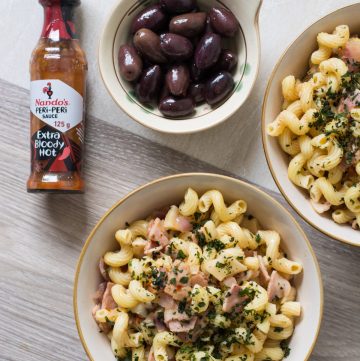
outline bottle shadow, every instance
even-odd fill
[[[87,198],[85,194],[48,194],[44,200],[50,223],[54,225],[54,236],[56,235],[57,239],[64,243],[68,243],[70,247],[79,246],[81,247],[87,235],[86,233],[88,217]]]

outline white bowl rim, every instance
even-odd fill
[[[259,15],[264,0],[258,0],[258,6],[254,18],[254,28],[257,40],[256,48],[257,58],[255,74],[251,85],[248,90],[248,94],[240,105],[240,106],[234,108],[231,112],[227,112],[225,116],[219,116],[217,121],[205,126],[194,128],[190,130],[185,129],[177,130],[166,130],[154,125],[150,122],[144,121],[141,118],[135,117],[118,101],[108,85],[103,67],[103,56],[102,51],[104,39],[107,32],[107,27],[112,17],[115,10],[119,7],[120,3],[126,0],[118,0],[112,8],[105,20],[103,30],[98,44],[97,61],[100,74],[104,85],[113,100],[124,113],[139,124],[155,131],[165,134],[174,134],[185,135],[198,133],[213,128],[223,123],[235,114],[245,103],[252,93],[259,75],[261,56],[261,48],[259,24]],[[165,119],[171,120],[169,117]]]
[[[275,172],[269,155],[268,146],[268,135],[266,134],[266,130],[265,117],[267,102],[273,80],[278,69],[289,49],[309,30],[315,25],[327,18],[338,12],[351,7],[359,7],[360,5],[357,1],[356,3],[345,6],[331,12],[314,22],[298,35],[284,51],[274,67],[268,81],[267,86],[264,97],[262,109],[262,140],[263,148],[268,166],[270,170],[272,177],[281,193],[291,207],[295,210],[297,214],[311,226],[325,235],[343,243],[356,247],[360,247],[360,243],[356,243],[330,233],[313,222],[302,212],[300,210],[290,198],[285,191],[281,185],[277,177]]]
[[[194,173],[184,173],[162,177],[147,183],[137,188],[129,193],[114,204],[99,220],[87,238],[84,244],[77,263],[75,274],[73,293],[73,308],[77,330],[83,347],[90,361],[95,361],[91,354],[83,335],[79,318],[77,296],[79,276],[82,265],[87,249],[91,242],[95,233],[109,215],[120,205],[137,193],[154,184],[161,183],[168,180],[180,178],[190,178],[194,176],[204,176],[214,178],[219,178],[235,182],[244,187],[247,187],[260,194],[285,212],[301,234],[309,250],[316,269],[316,274],[320,288],[320,310],[317,322],[317,329],[312,344],[304,361],[309,360],[318,338],[323,318],[324,300],[324,291],[322,277],[320,267],[317,258],[310,241],[302,228],[292,214],[281,204],[275,199],[264,191],[249,183],[235,178],[219,174],[211,173]]]

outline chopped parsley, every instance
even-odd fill
[[[253,334],[257,324],[267,319],[270,315],[265,311],[247,310],[245,306],[260,295],[251,285],[253,277],[249,277],[250,286],[244,287],[244,281],[238,281],[243,285],[234,292],[222,286],[215,277],[211,275],[205,278],[210,281],[208,286],[203,286],[212,297],[210,302],[200,296],[200,291],[192,288],[189,281],[191,274],[188,266],[182,267],[188,257],[188,253],[178,249],[170,242],[169,246],[164,250],[141,259],[143,270],[139,275],[132,272],[132,278],[141,281],[147,292],[153,292],[158,295],[168,291],[165,286],[169,287],[169,295],[173,295],[176,300],[176,308],[172,311],[174,315],[183,314],[179,322],[184,326],[190,322],[195,315],[200,320],[204,319],[206,323],[202,324],[186,333],[186,341],[177,343],[180,348],[177,352],[185,359],[192,361],[195,352],[203,352],[198,361],[208,361],[224,358],[224,350],[231,349],[232,345],[242,344],[247,345],[254,345],[254,338]],[[186,236],[186,242],[193,242],[195,234],[197,244],[202,248],[204,259],[201,256],[201,252],[193,252],[192,257],[197,257],[201,263],[206,257],[221,252],[221,256],[214,262],[220,274],[234,275],[234,260],[243,261],[244,257],[222,252],[231,243],[234,248],[237,244],[234,238],[228,238],[226,244],[203,228],[204,224],[209,220],[212,209],[207,213],[196,212],[193,217],[193,233]],[[134,328],[152,339],[156,333],[156,321],[164,323],[164,308],[153,308],[154,317],[150,320],[144,320],[140,317]],[[117,361],[140,361],[136,356],[132,358],[131,352],[127,353],[125,357],[119,357],[120,350],[114,350]],[[251,233],[252,238],[258,245],[260,254],[263,255],[265,246],[261,246],[262,239],[260,235]],[[225,312],[220,311],[230,296],[235,296],[234,305]],[[290,351],[286,342],[280,343],[286,358]],[[249,361],[247,355],[241,355],[238,361]],[[180,233],[171,231],[171,237],[179,237]],[[106,323],[112,326],[116,324],[106,317]],[[279,327],[274,327],[273,332],[280,332],[284,329]],[[237,333],[236,329],[240,327],[246,330]],[[195,305],[193,301],[196,296],[200,298]],[[247,219],[253,219],[253,215],[246,215]],[[326,114],[321,114],[322,118],[326,119]],[[127,272],[127,266],[121,270]],[[144,346],[150,343],[143,341]],[[175,294],[182,296],[176,298]],[[173,263],[167,263],[171,259]]]
[[[244,288],[239,291],[239,296],[242,297],[248,296],[251,300],[254,299],[255,295],[256,295],[256,291],[254,289],[248,288]]]
[[[194,214],[194,218],[197,223],[201,217],[201,213],[199,212],[195,212]]]
[[[109,319],[106,315],[105,317],[106,323],[110,325],[110,326],[114,326],[115,324],[116,323],[110,320]]]
[[[281,340],[280,346],[284,353],[284,356],[285,358],[289,356],[291,351],[291,349],[289,348],[287,340],[283,340],[282,342]]]
[[[216,316],[216,311],[213,309],[212,309],[209,311],[208,312],[207,316],[209,320],[214,320]]]
[[[181,250],[179,250],[177,254],[177,257],[175,258],[182,260],[186,258],[186,257],[185,253]]]
[[[157,270],[155,267],[152,267],[151,271],[152,279],[153,277],[152,284],[156,289],[161,289],[165,287],[166,282],[167,278],[167,274],[165,272]]]
[[[222,269],[226,267],[226,264],[225,263],[217,262],[216,265],[216,267]]]
[[[248,329],[250,328],[246,329],[246,334],[244,340],[244,344],[247,345],[254,345],[254,341],[251,341],[251,339],[252,333],[250,329]]]
[[[195,235],[198,241],[199,246],[203,248],[206,244],[207,243],[206,240],[205,235],[201,232],[200,232],[197,230],[195,230]]]
[[[224,249],[225,248],[225,244],[219,240],[217,239],[216,239],[209,242],[206,247],[208,250],[213,249],[214,249],[218,252]]]
[[[125,356],[126,357],[122,357],[116,356],[116,360],[119,361],[132,361],[132,351],[130,350],[129,352],[128,350]]]
[[[356,154],[360,149],[360,137],[356,136],[357,122],[352,118],[349,106],[349,101],[355,107],[360,107],[360,72],[349,72],[342,76],[340,90],[336,91],[332,91],[330,87],[325,96],[315,97],[315,101],[319,109],[314,115],[314,120],[309,126],[324,134],[343,150],[343,157],[348,166],[352,165]],[[326,165],[322,164],[323,168]]]
[[[274,330],[274,332],[279,333],[281,333],[284,329],[285,328],[279,327],[275,327]]]
[[[180,313],[184,313],[186,311],[186,307],[187,303],[186,300],[183,300],[179,302],[178,307],[178,312]]]
[[[189,277],[185,276],[184,276],[180,278],[180,283],[185,284],[187,284],[189,280]]]

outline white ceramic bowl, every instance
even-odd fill
[[[291,259],[301,262],[305,268],[302,276],[297,279],[298,299],[302,304],[303,312],[290,343],[291,352],[286,361],[305,361],[309,358],[316,341],[321,322],[323,309],[323,292],[320,272],[316,257],[305,234],[296,221],[288,211],[270,196],[251,185],[235,179],[215,174],[183,174],[160,179],[144,186],[136,190],[121,200],[108,211],[95,227],[86,242],[80,256],[76,272],[74,291],[74,310],[78,331],[85,350],[91,361],[114,361],[108,338],[104,335],[99,333],[98,328],[91,314],[93,305],[92,297],[101,281],[98,269],[98,261],[104,253],[115,246],[114,235],[117,229],[125,226],[125,222],[131,222],[147,216],[155,210],[168,205],[180,203],[186,190],[189,186],[201,193],[207,190],[215,188],[223,192],[226,201],[231,202],[237,199],[244,199],[248,204],[249,212],[259,219],[264,228],[277,230],[282,237],[282,246]]]
[[[201,9],[208,9],[212,6],[227,6],[235,15],[242,27],[235,40],[230,41],[229,44],[235,44],[232,49],[237,52],[239,57],[239,62],[234,75],[235,87],[230,96],[221,104],[213,108],[206,104],[196,107],[196,112],[189,117],[174,119],[166,118],[155,107],[147,107],[136,100],[132,84],[125,81],[120,77],[117,57],[120,46],[131,41],[129,28],[134,15],[153,1],[135,0],[119,0],[107,20],[104,29],[100,42],[99,53],[99,65],[101,74],[106,87],[116,103],[133,119],[145,126],[161,132],[181,134],[198,132],[212,127],[223,122],[238,110],[249,96],[255,82],[258,72],[260,53],[258,22],[258,13],[262,0],[222,0],[197,0]]]
[[[286,76],[291,74],[301,79],[306,75],[309,67],[309,60],[313,51],[317,49],[317,43],[316,39],[319,32],[332,32],[336,26],[343,24],[349,25],[351,32],[360,34],[360,24],[354,15],[360,12],[360,4],[358,3],[338,10],[326,16],[315,23],[305,30],[291,45],[283,55],[277,64],[270,78],[266,92],[263,106],[262,125],[263,143],[267,161],[274,179],[278,187],[288,202],[303,219],[323,233],[340,241],[354,245],[360,246],[360,235],[359,231],[352,229],[350,225],[340,225],[335,223],[330,216],[322,215],[318,214],[311,206],[308,193],[293,184],[289,179],[287,174],[289,161],[288,157],[279,146],[277,138],[271,137],[266,134],[266,126],[273,121],[280,112],[283,98],[281,91],[281,82]]]

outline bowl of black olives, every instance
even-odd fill
[[[114,8],[107,21],[101,38],[99,50],[99,63],[101,74],[107,89],[117,104],[132,118],[145,126],[165,133],[193,133],[210,128],[225,121],[239,109],[250,94],[257,76],[259,64],[259,37],[257,21],[261,0],[222,0],[172,0],[140,1],[120,0]]]

